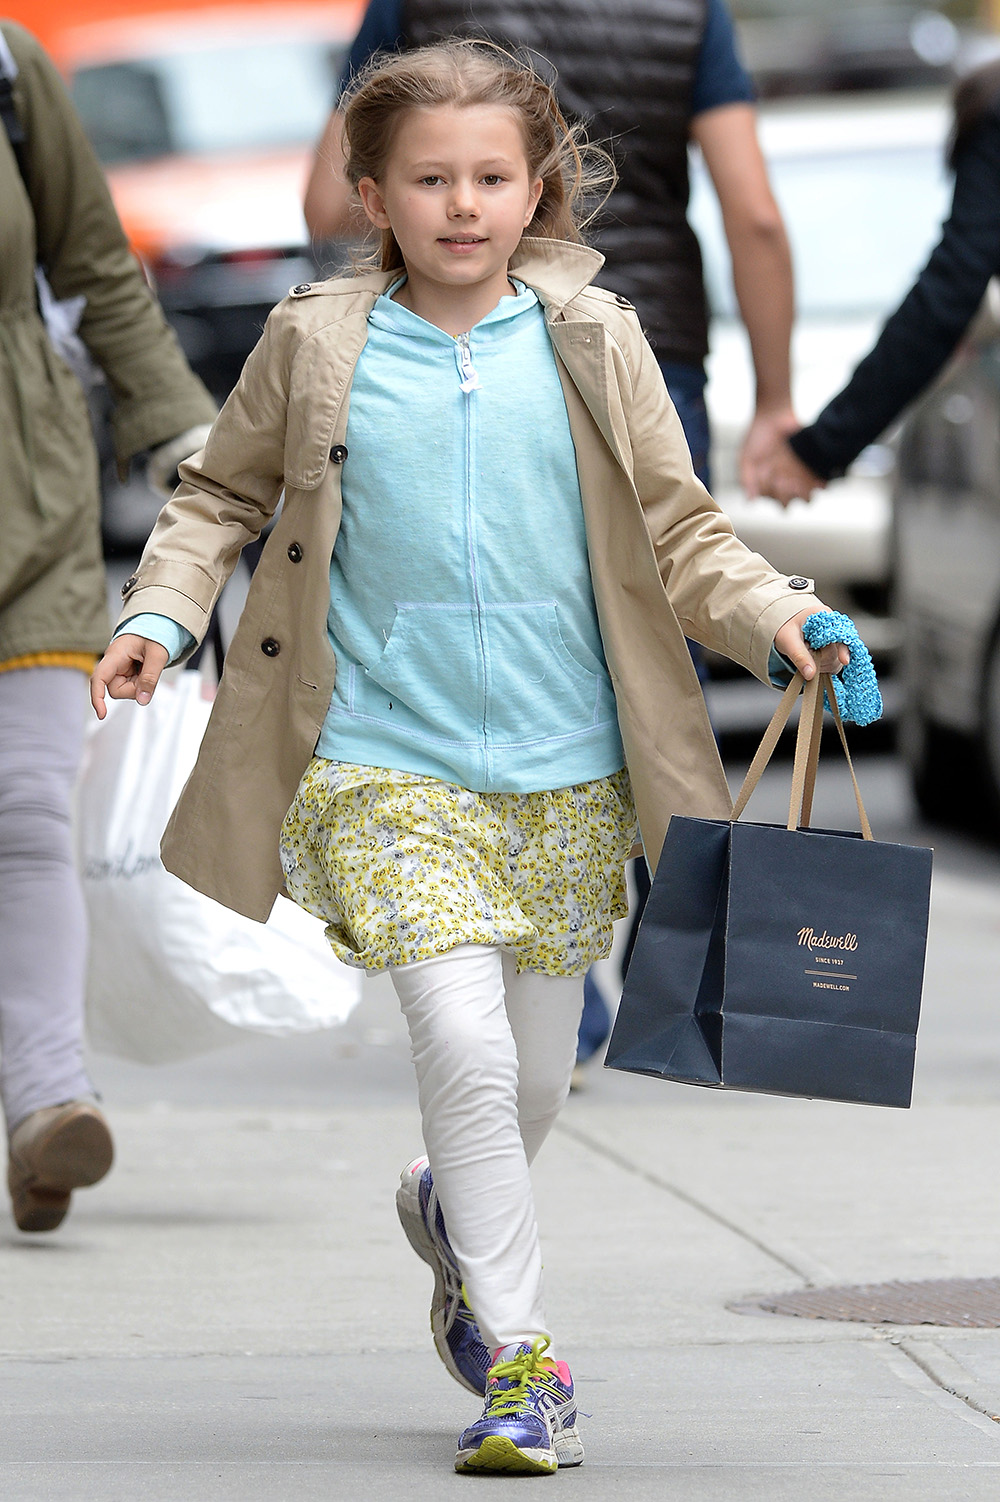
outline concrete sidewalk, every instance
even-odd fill
[[[644,1080],[646,1100],[573,1100],[537,1168],[552,1322],[575,1369],[586,1421],[587,1466],[550,1482],[583,1498],[995,1498],[1000,1492],[1000,1426],[981,1411],[1000,1412],[1000,1335],[992,1331],[900,1330],[731,1312],[726,1305],[753,1295],[821,1283],[995,1272],[997,1210],[983,1204],[982,1166],[968,1146],[996,1139],[998,1107],[929,1105],[907,1116],[802,1103],[687,1097]],[[3,1238],[0,1471],[5,1499],[428,1498],[476,1483],[450,1472],[455,1436],[477,1407],[435,1361],[425,1325],[430,1279],[395,1225],[392,1185],[417,1136],[411,1107],[319,1112],[177,1109],[115,1112],[122,1154],[105,1188],[83,1196],[59,1236]],[[502,1496],[524,1481],[492,1479]]]
[[[1000,1020],[994,1016],[995,984],[965,936],[1000,932],[1000,897],[990,888],[946,877],[936,888],[935,919],[952,937],[931,950],[917,1100],[911,1112],[718,1094],[595,1070],[590,1089],[572,1099],[535,1169],[551,1320],[578,1380],[588,1463],[537,1485],[585,1499],[880,1499],[996,1499],[1000,1492],[1000,1377],[1000,1331],[867,1326],[734,1311],[757,1295],[830,1284],[1000,1275],[1000,1206],[993,1167],[1000,1122]],[[0,1483],[4,1499],[89,1502],[439,1498],[477,1487],[451,1470],[456,1436],[478,1409],[435,1360],[426,1325],[431,1276],[406,1245],[392,1206],[399,1169],[420,1146],[405,1037],[387,985],[377,982],[342,1032],[278,1043],[259,1039],[189,1065],[154,1070],[95,1060],[120,1148],[117,1167],[103,1186],[77,1195],[72,1215],[54,1236],[27,1238],[0,1223]],[[526,1479],[490,1478],[490,1497],[510,1496]],[[957,1000],[969,1015],[960,1038],[953,1024]]]

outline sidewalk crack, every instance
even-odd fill
[[[554,1130],[563,1133],[626,1172],[667,1193],[754,1247],[777,1264],[800,1279],[808,1289],[816,1286],[815,1269],[811,1271],[770,1245],[745,1226],[721,1212],[681,1187],[638,1165],[611,1147],[577,1127],[569,1124],[564,1118],[556,1122]]]
[[[914,1337],[890,1336],[890,1343],[941,1390],[992,1422],[994,1426],[1000,1423],[1000,1403],[989,1391],[986,1385],[972,1375],[957,1358],[933,1340],[919,1340]]]

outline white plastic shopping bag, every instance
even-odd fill
[[[362,973],[338,962],[325,940],[322,923],[280,896],[266,926],[247,919],[196,892],[164,869],[158,851],[165,824],[195,760],[211,709],[210,690],[199,672],[190,670],[163,677],[149,705],[141,708],[130,701],[109,701],[107,720],[90,724],[77,792],[76,825],[78,855],[90,922],[90,956],[87,995],[88,1038],[94,1049],[145,1063],[171,1062],[235,1042],[245,1029],[280,1035],[340,1025],[360,999]]]

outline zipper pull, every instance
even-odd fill
[[[469,333],[463,333],[456,336],[456,341],[459,370],[461,377],[461,390],[467,394],[480,388],[480,380],[472,362]]]

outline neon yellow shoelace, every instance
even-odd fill
[[[543,1362],[544,1354],[551,1342],[545,1337],[540,1335],[529,1350],[520,1352],[509,1360],[496,1362],[488,1373],[489,1381],[507,1379],[514,1385],[494,1392],[489,1400],[487,1412],[492,1415],[515,1411],[525,1404],[529,1382],[552,1373],[552,1366]]]

